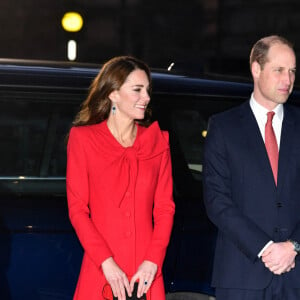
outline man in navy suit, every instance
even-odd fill
[[[205,144],[204,165],[204,199],[208,216],[218,228],[212,284],[216,287],[216,300],[300,300],[300,269],[298,256],[300,239],[300,109],[285,103],[292,91],[295,79],[296,61],[294,50],[290,42],[279,36],[268,36],[255,43],[250,54],[250,67],[254,84],[253,92],[249,101],[237,107],[211,117]]]

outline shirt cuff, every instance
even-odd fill
[[[274,242],[272,240],[268,242],[258,254],[259,259],[261,257],[263,253],[267,248],[268,247]]]

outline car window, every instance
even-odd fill
[[[176,177],[178,176],[178,186],[184,177],[186,182],[192,182],[192,180],[201,181],[202,177],[203,151],[205,139],[207,131],[209,117],[213,114],[226,110],[246,100],[242,98],[236,98],[232,99],[228,97],[181,95],[154,95],[152,103],[153,109],[153,114],[160,124],[162,129],[167,130],[170,134],[170,143],[174,173],[175,187],[176,189]]]
[[[23,176],[36,177],[65,176],[66,155],[65,146],[65,139],[73,118],[78,108],[78,104],[65,101],[64,95],[41,93],[32,93],[6,92],[0,94],[0,137],[1,141],[0,154],[0,176]]]
[[[198,111],[190,109],[184,110],[174,110],[172,113],[172,123],[175,131],[176,131],[178,140],[180,145],[186,162],[188,167],[195,179],[200,180],[202,172],[203,148],[207,127],[207,121],[203,115]]]

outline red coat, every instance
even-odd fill
[[[67,177],[67,191],[70,220],[85,251],[80,274],[75,292],[74,299],[85,300],[96,300],[103,299],[102,290],[107,283],[101,268],[101,263],[107,258],[112,256],[116,262],[129,278],[136,272],[139,265],[145,260],[152,261],[158,265],[158,271],[150,290],[152,300],[164,300],[165,296],[161,270],[173,223],[174,207],[172,192],[172,178],[170,153],[168,141],[168,133],[160,130],[157,121],[147,128],[138,125],[137,136],[133,146],[125,148],[119,144],[110,132],[105,121],[99,124],[89,126],[73,127],[70,133],[68,144]]]

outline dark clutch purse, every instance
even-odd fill
[[[126,300],[146,300],[146,294],[143,294],[139,299],[137,296],[138,282],[135,282],[134,287],[134,291],[133,289],[132,295],[130,298],[127,293],[126,291]],[[113,297],[113,300],[118,300],[118,298],[117,297]]]

